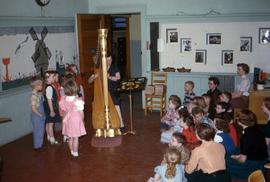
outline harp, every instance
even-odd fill
[[[106,54],[107,56],[107,37],[108,29],[98,29],[98,37],[97,54],[94,59],[95,65],[95,74],[100,75],[96,79],[94,83],[94,95],[92,115],[92,123],[95,130],[95,137],[114,137],[121,134],[120,129],[120,120],[116,109],[108,90],[107,67]]]

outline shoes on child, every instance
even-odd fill
[[[79,156],[78,152],[71,151],[71,155],[74,157],[78,157]]]
[[[53,145],[54,144],[58,144],[58,140],[57,142],[54,137],[47,136],[48,141]]]
[[[63,142],[68,142],[70,138],[70,137],[64,135],[63,138]]]
[[[34,151],[38,153],[45,152],[45,150],[42,146],[41,148],[34,148]]]

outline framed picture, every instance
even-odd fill
[[[252,52],[252,37],[240,37],[240,51],[243,52]]]
[[[195,56],[195,63],[200,64],[206,64],[207,52],[207,50],[203,49],[196,49]]]
[[[178,41],[178,33],[176,28],[172,29],[166,29],[166,43],[177,43]]]
[[[190,52],[192,50],[191,47],[191,38],[181,38],[180,41],[180,52]]]
[[[222,65],[233,65],[233,50],[222,50]]]
[[[266,44],[270,43],[270,28],[259,28],[259,44]]]
[[[221,44],[221,33],[207,33],[206,40],[206,44]]]

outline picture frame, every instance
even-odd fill
[[[203,49],[196,49],[195,56],[195,63],[198,64],[206,64],[207,60],[207,50]]]
[[[172,28],[170,29],[166,29],[166,43],[178,43],[178,33],[176,28]]]
[[[181,38],[180,41],[180,52],[190,52],[192,49],[191,42],[191,38]]]
[[[222,54],[221,58],[222,60],[221,64],[224,65],[233,65],[234,62],[233,57],[233,50],[222,50]]]
[[[207,33],[206,36],[206,44],[212,44],[217,45],[221,44],[221,33]]]
[[[252,52],[252,37],[240,37],[240,52]]]
[[[270,28],[259,28],[259,44],[269,44],[270,42]]]

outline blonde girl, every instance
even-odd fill
[[[55,82],[56,71],[46,71],[45,73],[44,80],[45,78],[44,97],[44,108],[46,119],[45,118],[46,125],[46,129],[47,137],[48,141],[52,144],[56,144],[59,143],[55,140],[53,128],[54,128],[54,124],[61,121],[59,111],[57,95],[57,91],[56,90],[53,86],[54,80]]]
[[[86,134],[86,132],[83,119],[84,119],[84,112],[83,114],[84,107],[84,103],[82,99],[83,98],[78,97],[77,92],[78,94],[78,87],[74,79],[69,79],[64,82],[63,88],[64,87],[65,96],[61,98],[61,100],[59,104],[61,112],[62,114],[63,112],[63,123],[62,134],[69,137],[68,144],[69,144],[70,152],[73,157],[78,157],[79,155],[78,151],[79,141],[79,137]]]
[[[177,182],[181,181],[182,182],[186,182],[186,179],[184,173],[184,169],[183,165],[179,164],[181,159],[181,154],[179,150],[177,148],[173,147],[169,147],[166,151],[164,155],[165,161],[166,159],[166,164],[158,166],[155,169],[155,174],[154,178],[151,178],[147,181],[150,182]]]
[[[42,91],[42,87],[43,83],[42,80],[35,78],[33,78],[30,83],[30,85],[32,88],[32,93],[30,98],[31,104],[31,119],[33,127],[33,147],[35,150],[39,150],[42,148],[43,144],[44,133],[45,119],[44,110],[42,101],[43,101]]]

